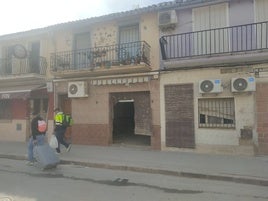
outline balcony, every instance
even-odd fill
[[[11,58],[5,59],[0,59],[0,80],[3,76],[5,79],[9,77],[11,78],[14,77],[18,78],[18,76],[21,77],[29,77],[29,75],[36,76],[43,76],[46,74],[47,64],[46,59],[43,57],[33,57],[29,56],[32,54],[27,54],[30,55],[24,58],[17,58],[13,56]]]
[[[137,42],[125,43],[121,44],[83,49],[62,52],[52,53],[50,58],[52,75],[62,77],[87,76],[109,75],[114,74],[133,73],[149,71],[150,69],[150,46],[144,41],[139,41]]]
[[[262,23],[257,23],[221,28],[178,34],[164,36],[160,38],[160,46],[163,60],[167,67],[187,67],[215,65],[220,65],[260,63],[267,60],[268,40],[268,22],[260,22]]]

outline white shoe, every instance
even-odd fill
[[[29,166],[34,166],[34,162],[32,161],[28,161],[27,164]]]
[[[68,149],[67,147],[66,152],[69,152],[71,150],[71,146],[73,145],[69,144]]]

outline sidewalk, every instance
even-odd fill
[[[268,186],[268,156],[251,157],[249,156],[232,156],[224,155],[202,154],[174,151],[156,151],[141,147],[137,148],[113,146],[106,147],[96,146],[73,145],[71,151],[68,153],[61,153],[60,158],[62,163],[69,163],[101,168],[115,169],[168,175],[195,178],[219,180],[243,183],[266,186]],[[27,152],[27,145],[23,142],[0,142],[0,158],[7,158],[25,160]]]

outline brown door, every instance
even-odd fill
[[[71,103],[71,99],[66,95],[61,95],[59,98],[60,107],[65,114],[70,114],[71,116],[72,112]],[[71,135],[72,133],[72,127],[68,127],[66,131],[65,136],[67,140],[67,141],[71,141],[72,137]]]
[[[169,85],[165,86],[165,104],[166,126],[166,147],[189,148],[195,148],[194,123],[194,119],[193,88],[193,84],[184,84],[182,85]]]

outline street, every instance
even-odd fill
[[[41,201],[54,200],[61,201],[65,200],[94,201],[124,201],[128,200],[135,201],[162,201],[166,200],[171,201],[185,200],[190,201],[206,201],[211,200],[224,201],[228,200],[237,201],[263,201],[268,199],[268,190],[266,186],[249,185],[230,182],[205,180],[203,179],[192,179],[152,174],[138,173],[126,171],[121,171],[92,168],[74,165],[59,165],[57,169],[43,171],[31,166],[26,166],[26,161],[5,159],[0,158],[0,201]]]

